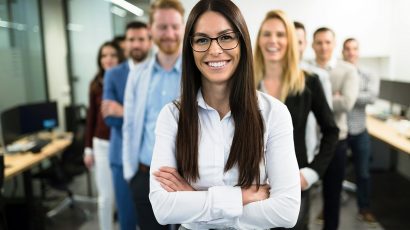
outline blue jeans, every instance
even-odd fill
[[[357,197],[357,203],[360,210],[367,209],[370,207],[370,180],[369,165],[371,158],[370,143],[370,139],[368,134],[366,130],[360,134],[354,135],[349,134],[348,139],[348,144],[352,152],[356,177],[357,193],[356,191]]]
[[[122,230],[135,230],[138,224],[137,217],[136,209],[134,205],[131,189],[128,184],[125,180],[123,174],[123,169],[122,165],[111,164],[111,168],[112,172],[114,188],[117,207],[118,216],[120,228]]]

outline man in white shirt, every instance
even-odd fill
[[[334,156],[323,178],[323,193],[324,205],[323,209],[324,229],[334,230],[338,228],[340,212],[340,203],[342,184],[344,179],[346,159],[348,126],[347,128],[347,113],[353,108],[359,92],[359,77],[355,68],[350,64],[344,61],[338,61],[333,58],[333,51],[335,47],[335,35],[334,31],[325,27],[317,29],[314,33],[312,47],[316,55],[314,65],[328,72],[332,88],[332,100],[334,116],[339,129],[339,139]]]

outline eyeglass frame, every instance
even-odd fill
[[[190,44],[192,49],[196,52],[202,52],[200,53],[207,52],[213,43],[211,42],[215,40],[219,47],[223,50],[232,50],[238,47],[239,43],[240,43],[239,39],[240,35],[238,32],[234,31],[230,31],[222,34],[216,37],[210,37],[203,35],[191,35],[189,41],[190,39]],[[231,34],[230,33],[236,34],[235,35],[238,40],[237,39],[237,44],[232,48],[226,49],[222,47],[219,43],[218,38],[227,34]],[[202,51],[195,50],[193,47],[192,40],[195,36],[202,36],[202,37],[210,39],[210,42],[208,47],[206,50]]]

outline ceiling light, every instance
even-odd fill
[[[126,11],[118,7],[114,6],[111,8],[111,12],[116,15],[120,17],[125,17],[127,13]]]
[[[136,16],[140,16],[140,17],[144,15],[144,11],[140,8],[124,0],[109,0],[112,1],[110,2],[119,6],[136,15]]]

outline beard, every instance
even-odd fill
[[[165,40],[160,40],[156,43],[159,49],[160,50],[166,54],[170,55],[178,52],[180,47],[180,40],[167,40],[163,39]]]
[[[133,60],[133,61],[138,63],[142,61],[147,57],[148,53],[148,51],[144,51],[140,49],[134,49],[130,51],[129,55]]]

